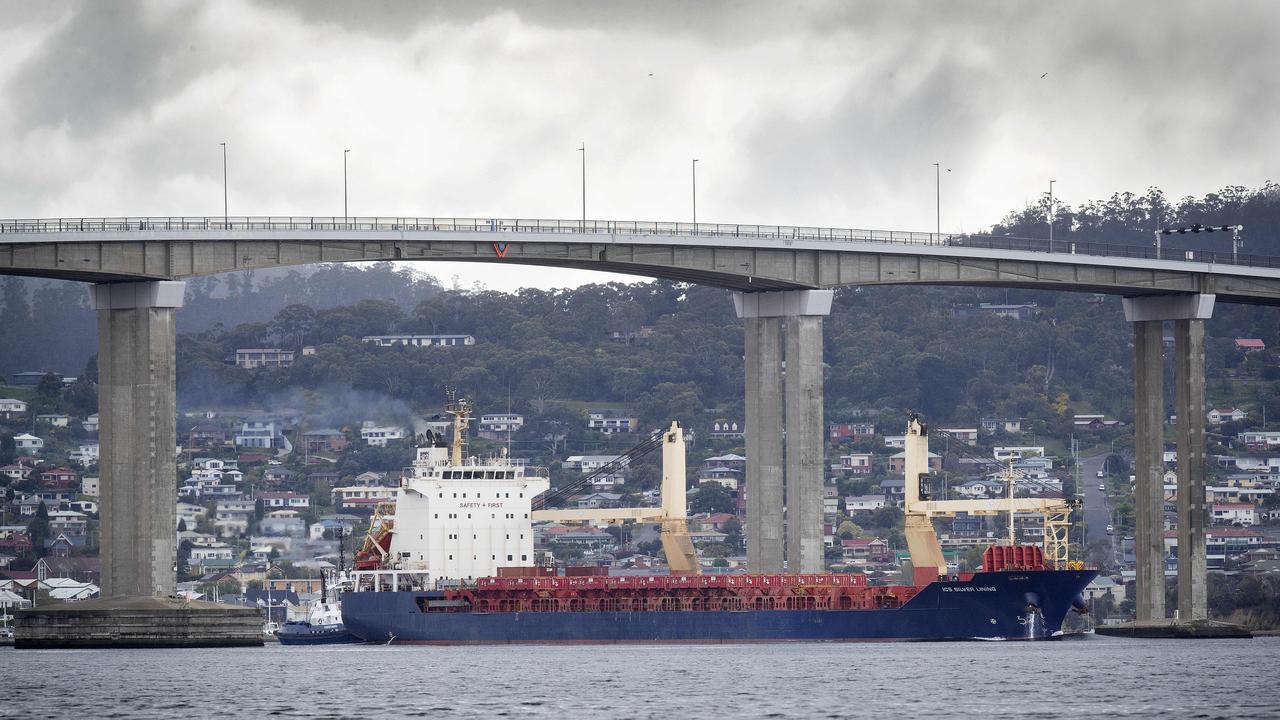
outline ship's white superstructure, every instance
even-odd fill
[[[388,559],[392,569],[427,574],[430,583],[442,579],[466,580],[496,575],[498,567],[529,566],[535,564],[530,516],[532,499],[549,488],[549,479],[533,475],[528,469],[510,464],[504,456],[483,461],[473,457],[462,460],[458,441],[450,448],[430,437],[426,447],[418,447],[414,465],[405,472],[397,495],[394,527]]]

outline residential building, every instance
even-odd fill
[[[13,437],[16,449],[19,454],[37,455],[43,450],[44,444],[43,439],[28,433],[22,433]]]
[[[219,529],[221,535],[239,536],[247,533],[251,521],[255,513],[255,503],[251,500],[219,500],[215,507],[214,526]]]
[[[100,493],[100,477],[83,477],[81,483],[80,494],[92,497],[99,497]]]
[[[887,468],[890,473],[902,473],[905,469],[905,451],[893,455],[889,457]],[[928,452],[928,465],[931,472],[940,472],[942,468],[942,460],[941,456],[932,452]]]
[[[100,456],[100,445],[97,443],[79,445],[77,450],[69,452],[69,459],[82,467],[87,467],[98,463]]]
[[[1256,508],[1253,504],[1245,503],[1215,503],[1211,507],[1212,522],[1227,525],[1238,525],[1246,528],[1258,523]]]
[[[651,326],[640,326],[638,329],[614,330],[610,332],[610,341],[631,344],[650,338],[654,333],[654,328]]]
[[[851,453],[840,456],[840,470],[847,473],[855,475],[862,475],[872,473],[874,468],[874,457],[872,453]]]
[[[891,436],[887,435],[884,438],[884,444],[886,448],[893,449],[905,449],[905,435],[895,435]]]
[[[296,510],[289,510],[277,510],[266,513],[259,524],[260,531],[263,535],[280,537],[303,538],[306,533],[305,520],[301,518]]]
[[[73,471],[63,468],[53,468],[40,473],[40,486],[46,488],[63,488],[68,489],[77,486],[79,482],[79,475]]]
[[[64,380],[62,374],[49,372],[25,371],[26,372],[11,373],[9,385],[17,387],[36,387],[46,375],[53,375],[60,383]]]
[[[258,492],[255,498],[262,501],[265,508],[269,510],[281,509],[298,510],[304,510],[310,508],[310,496],[291,492]]]
[[[278,447],[282,432],[282,428],[277,421],[244,421],[234,439],[234,443],[237,447],[248,448],[271,449]]]
[[[249,349],[237,349],[235,353],[234,364],[239,367],[248,369],[263,368],[290,367],[294,362],[295,354],[294,350],[286,350],[274,348],[251,348]]]
[[[584,473],[590,472],[621,459],[624,456],[618,455],[574,455],[566,458],[563,462],[564,466],[571,469],[576,469]]]
[[[62,414],[41,414],[36,416],[37,423],[42,424],[47,424],[53,427],[65,428],[69,426],[70,422],[69,416]]]
[[[1043,456],[1046,449],[1042,446],[998,446],[993,449],[993,455],[995,459],[1003,462],[1010,460],[1021,460],[1035,456]]]
[[[1244,419],[1247,415],[1243,410],[1236,408],[1215,408],[1207,413],[1207,418],[1209,423],[1217,425],[1227,422],[1237,422]]]
[[[947,429],[940,429],[940,432],[948,434],[954,440],[965,443],[971,446],[976,446],[978,438],[978,428],[949,428]]]
[[[638,425],[638,418],[616,412],[607,411],[589,413],[587,428],[606,434],[625,433],[630,433],[635,431]]]
[[[83,536],[87,534],[88,528],[88,518],[84,513],[68,510],[50,510],[48,514],[50,535],[65,534],[71,536]]]
[[[1235,341],[1235,347],[1240,350],[1249,351],[1265,350],[1266,346],[1263,340],[1256,338],[1237,338]]]
[[[194,426],[187,432],[188,444],[192,447],[209,447],[221,445],[227,441],[227,432],[220,426],[208,423],[202,423]]]
[[[1251,451],[1259,451],[1280,448],[1280,432],[1274,431],[1246,431],[1238,434],[1237,439]]]
[[[886,507],[886,500],[884,495],[876,495],[846,496],[845,503],[846,512],[850,513],[861,512],[868,512],[881,509]]]
[[[505,440],[510,434],[519,430],[524,424],[523,415],[511,413],[503,414],[486,414],[481,416],[477,426],[477,432],[480,437],[492,440]]]
[[[176,515],[178,520],[184,523],[188,531],[192,531],[199,520],[207,516],[208,512],[207,508],[201,505],[183,502],[177,502]]]
[[[890,561],[892,557],[886,540],[878,538],[856,538],[852,539],[841,539],[840,546],[842,556],[847,560],[878,563]]]
[[[335,488],[332,492],[335,503],[346,509],[371,508],[380,503],[395,501],[397,488],[391,487],[368,485],[355,485]]]
[[[343,451],[349,442],[345,433],[333,428],[325,428],[308,431],[302,434],[302,441],[307,452],[314,453],[338,453]]]
[[[21,400],[9,398],[4,398],[0,400],[0,419],[11,420],[27,412],[27,403]]]
[[[742,479],[742,472],[736,469],[729,467],[705,467],[699,470],[698,479],[698,484],[716,483],[720,484],[730,490],[737,490]]]
[[[576,496],[573,499],[579,509],[593,509],[613,506],[622,498],[622,494],[603,492],[592,492],[594,493]]]
[[[981,420],[980,424],[983,431],[990,433],[1003,432],[1007,434],[1021,434],[1021,419],[1007,419],[987,418]]]
[[[1033,317],[1037,311],[1036,303],[1017,304],[980,303],[976,305],[957,305],[953,307],[953,317],[973,317],[978,316],[1001,317],[1019,320],[1024,320]]]
[[[735,419],[731,419],[719,418],[714,421],[711,427],[710,438],[740,440],[744,438],[744,425],[742,421]]]
[[[362,336],[362,342],[373,344],[382,347],[402,346],[421,347],[450,347],[471,346],[475,344],[476,340],[472,335],[454,334],[407,334],[402,335]]]
[[[364,421],[361,430],[361,439],[366,445],[374,447],[386,447],[389,443],[403,440],[406,436],[405,428],[398,426],[378,426],[369,421]]]
[[[866,437],[875,436],[875,425],[871,422],[846,422],[844,423],[830,423],[828,427],[828,442],[835,443],[851,441]]]
[[[33,470],[31,467],[19,463],[0,467],[0,473],[12,481],[20,481],[25,480],[32,474]]]
[[[1101,414],[1077,414],[1073,416],[1073,425],[1078,428],[1083,429],[1090,429],[1097,430],[1116,427],[1122,424],[1117,420],[1110,420]]]
[[[95,413],[90,415],[80,423],[83,431],[91,433],[97,433],[99,429],[99,413]]]

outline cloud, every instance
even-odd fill
[[[1280,149],[1268,139],[1280,114],[1280,48],[1268,36],[1280,17],[1280,6],[1265,2],[1007,3],[603,3],[227,2],[0,4],[0,95],[0,216],[43,216],[221,214],[221,142],[227,142],[231,214],[342,215],[342,149],[351,148],[347,190],[352,214],[576,218],[581,212],[580,141],[587,146],[587,215],[600,219],[687,219],[691,216],[690,159],[697,157],[699,220],[922,230],[934,227],[934,161],[952,169],[940,188],[943,230],[975,230],[1038,198],[1054,178],[1059,199],[1070,204],[1158,184],[1171,197],[1209,192],[1228,184],[1261,185],[1280,159]],[[478,266],[426,268],[502,288],[581,281],[581,273]]]

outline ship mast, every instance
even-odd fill
[[[451,447],[451,463],[454,467],[463,465],[467,444],[467,428],[469,423],[472,406],[471,402],[464,398],[458,400],[455,389],[449,388],[445,390],[447,397],[446,412],[453,417],[453,435]]]

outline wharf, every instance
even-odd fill
[[[16,611],[15,644],[16,649],[87,648],[154,648],[263,646],[262,619],[258,610],[195,600],[188,601],[175,597],[115,597],[26,609]]]
[[[1126,623],[1115,625],[1100,625],[1095,628],[1095,634],[1105,636],[1140,639],[1248,639],[1253,637],[1252,632],[1244,626],[1210,620],[1198,620],[1185,622],[1170,619]]]

